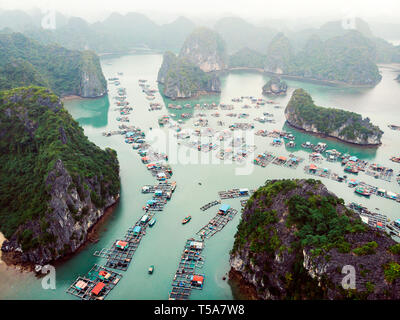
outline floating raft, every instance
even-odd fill
[[[247,189],[247,192],[243,191],[240,190],[242,189],[233,189],[226,191],[222,191],[218,192],[219,195],[221,199],[229,199],[243,197],[247,197],[249,196],[249,192]],[[253,191],[250,191],[250,193],[253,193]]]
[[[169,300],[186,300],[189,298],[192,289],[201,289],[205,277],[204,274],[196,274],[196,269],[202,268],[204,262],[204,258],[201,254],[204,248],[204,241],[195,240],[194,238],[191,238],[186,241],[183,252],[180,259],[179,263],[178,268],[174,276],[172,283],[172,289],[169,293]],[[201,278],[201,286],[198,286],[196,281],[195,277]]]
[[[221,201],[219,200],[215,200],[213,201],[209,203],[208,203],[200,208],[200,210],[205,211],[212,207],[221,203]]]
[[[85,277],[79,276],[74,282],[66,291],[67,293],[79,298],[83,300],[103,300],[119,282],[123,276],[121,274],[114,271],[108,269],[102,266],[95,264],[87,274]]]
[[[225,213],[218,212],[208,223],[208,224],[201,228],[196,234],[200,236],[203,239],[208,239],[224,228],[228,222],[232,220],[237,213],[238,211],[235,209],[231,208]]]
[[[142,220],[143,216],[137,221],[133,227],[129,228],[122,240],[116,240],[113,244],[110,249],[104,248],[101,250],[94,253],[95,256],[105,258],[107,259],[106,266],[107,267],[120,270],[125,271],[127,270],[134,254],[139,246],[141,240],[146,233],[146,230],[149,225],[149,221],[153,218],[154,212],[151,211],[146,213],[147,219],[144,223]]]

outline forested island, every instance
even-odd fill
[[[378,232],[362,222],[358,214],[344,207],[344,201],[333,194],[318,180],[295,180],[274,180],[268,181],[254,193],[247,203],[238,227],[230,257],[230,279],[240,290],[241,294],[250,299],[388,299],[399,299],[400,273],[400,245],[383,232]],[[343,288],[342,281],[348,272],[342,273],[343,267],[349,265],[355,267],[355,288]]]
[[[298,77],[308,79],[353,85],[358,86],[374,86],[382,79],[375,61],[376,49],[373,42],[356,31],[349,31],[343,35],[334,37],[323,41],[316,35],[310,37],[302,50],[296,54],[288,38],[282,32],[275,36],[268,48],[264,68],[266,72]]]
[[[87,239],[88,231],[104,214],[106,209],[118,201],[120,189],[119,168],[116,152],[110,149],[102,150],[84,136],[83,130],[64,108],[60,98],[44,87],[30,86],[0,92],[0,180],[0,230],[8,240],[4,242],[2,248],[4,260],[14,263],[32,263],[42,265],[76,251]]]
[[[225,48],[225,44],[218,34],[207,28],[199,28],[189,35],[184,44],[178,56],[171,52],[166,52],[163,56],[163,62],[158,74],[158,82],[164,86],[163,93],[166,97],[174,99],[195,97],[202,94],[220,92],[221,86],[219,76],[215,73],[227,68],[226,62],[227,58]]]
[[[304,130],[311,133],[321,134],[325,136],[332,137],[345,142],[366,146],[376,146],[381,144],[381,138],[383,133],[378,126],[373,125],[367,117],[363,119],[361,115],[356,113],[334,108],[327,108],[316,106],[310,95],[303,89],[296,89],[293,93],[291,98],[285,110],[285,114],[288,124],[298,129]]]
[[[264,85],[262,89],[262,93],[268,95],[285,95],[287,91],[288,87],[286,82],[281,80],[279,77],[271,77],[271,79]]]
[[[60,96],[65,96],[74,95],[87,98],[99,97],[105,95],[107,91],[107,84],[102,72],[98,56],[94,53],[90,51],[74,51],[66,49],[56,44],[42,45],[36,41],[28,38],[20,33],[13,33],[9,34],[0,34],[0,90],[5,89],[9,89],[21,86],[36,85],[49,88],[55,93]]]

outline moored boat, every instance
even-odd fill
[[[357,188],[356,188],[354,192],[361,195],[366,197],[369,198],[371,194],[370,190],[366,189],[368,188],[359,187]]]
[[[191,220],[191,216],[190,215],[186,217],[182,220],[182,224],[186,224],[187,223]]]
[[[156,219],[154,218],[152,218],[149,223],[149,226],[152,227],[153,227],[156,222]]]
[[[150,265],[148,269],[148,273],[151,274],[153,274],[154,270],[154,265]]]

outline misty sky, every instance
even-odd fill
[[[0,0],[0,9],[17,9],[28,10],[35,7],[42,9],[53,9],[71,16],[80,16],[92,22],[96,20],[102,20],[107,17],[109,13],[114,11],[122,13],[131,12],[141,12],[155,17],[184,15],[189,17],[220,16],[229,16],[233,15],[260,21],[271,19],[280,19],[303,20],[308,17],[319,18],[328,18],[346,16],[358,16],[364,18],[377,19],[389,22],[400,21],[400,0],[293,0],[176,0],[57,0]]]

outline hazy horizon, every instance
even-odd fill
[[[324,21],[349,17],[359,17],[371,21],[390,23],[397,23],[400,17],[400,3],[396,0],[382,0],[378,2],[374,0],[339,0],[322,2],[317,0],[304,0],[300,2],[292,0],[271,1],[253,0],[231,0],[228,4],[226,1],[204,0],[200,2],[194,1],[171,0],[167,2],[158,0],[147,2],[139,1],[117,0],[111,2],[102,0],[87,0],[84,5],[79,0],[60,0],[56,1],[44,0],[0,0],[0,10],[17,10],[30,11],[39,9],[43,11],[52,10],[58,11],[67,16],[74,16],[83,18],[91,23],[104,20],[113,12],[124,14],[131,12],[136,12],[144,14],[159,23],[169,22],[179,16],[184,16],[201,23],[205,23],[222,17],[233,16],[244,18],[254,23],[260,24],[283,21],[288,24],[295,25],[300,24],[306,26],[320,23]]]

